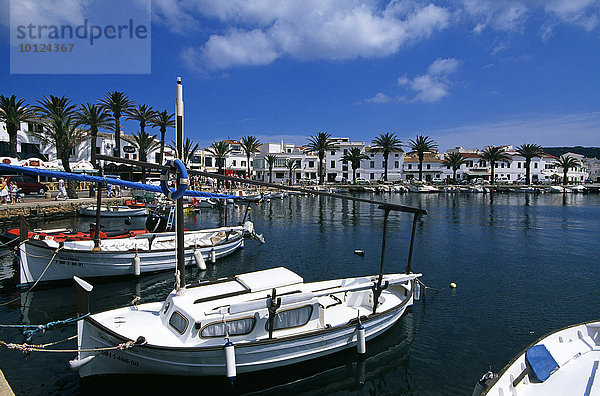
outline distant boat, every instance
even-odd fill
[[[568,187],[572,192],[579,193],[583,193],[587,191],[587,189],[585,186],[581,185],[578,185],[574,186]]]
[[[144,207],[139,207],[133,208],[126,206],[117,206],[108,205],[100,207],[100,217],[126,217],[143,216],[147,216],[149,212],[148,208]],[[90,206],[83,206],[79,207],[79,214],[82,216],[96,217],[96,208],[95,204]]]
[[[571,326],[552,333],[543,337],[528,347],[516,357],[498,374],[488,372],[476,384],[473,396],[486,395],[537,395],[541,396],[564,395],[598,395],[600,391],[600,320]]]
[[[425,184],[421,182],[415,182],[415,183],[408,186],[408,190],[411,192],[418,193],[432,193],[441,191],[438,188]]]
[[[548,192],[553,193],[558,193],[571,192],[570,190],[566,190],[564,187],[560,186],[549,186],[547,190]]]

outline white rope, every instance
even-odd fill
[[[46,345],[47,346],[53,345],[57,343],[41,344],[42,345],[23,344],[7,343],[0,340],[0,344],[10,349],[14,349],[19,350],[25,353],[34,351],[37,352],[65,353],[88,352],[99,352],[111,350],[125,350],[130,348],[135,345],[135,341],[128,341],[124,343],[119,344],[113,347],[96,348],[82,349],[45,349]],[[77,336],[73,336],[66,340],[68,340],[75,338]]]

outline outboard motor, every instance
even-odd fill
[[[145,223],[145,228],[150,232],[154,233],[158,232],[162,232],[166,231],[167,219],[163,216],[153,213],[148,216]]]

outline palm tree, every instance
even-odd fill
[[[171,144],[168,147],[175,151],[177,154],[177,156],[187,167],[191,161],[196,152],[200,149],[200,145],[192,140],[188,137],[186,137],[183,143],[182,152],[180,153],[176,146],[176,142],[171,140]]]
[[[106,129],[113,127],[112,117],[105,109],[97,105],[88,103],[80,106],[79,111],[75,116],[75,121],[78,126],[86,126],[91,137],[91,161],[94,168],[98,168],[96,157],[97,137],[99,128]]]
[[[422,181],[422,168],[424,156],[424,152],[430,152],[433,150],[437,149],[438,145],[430,138],[426,136],[417,135],[416,139],[409,141],[409,146],[413,152],[416,152],[419,160],[419,180]]]
[[[250,161],[251,155],[255,153],[259,149],[261,142],[253,136],[245,136],[241,138],[241,146],[246,155],[247,159],[247,166],[248,170],[247,177],[250,178],[250,171],[251,173],[250,165]]]
[[[147,162],[147,158],[149,153],[155,150],[159,147],[160,143],[156,139],[156,135],[151,135],[144,131],[138,131],[133,135],[134,143],[138,150],[139,157],[139,161],[143,162]],[[142,183],[146,183],[146,167],[142,165]]]
[[[51,95],[48,97],[44,96],[33,108],[37,116],[47,121],[42,132],[32,132],[32,135],[54,147],[66,173],[71,171],[69,160],[72,150],[76,148],[79,144],[87,138],[87,132],[78,128],[74,118],[76,115],[76,108],[66,96],[58,97]],[[69,180],[67,183],[67,191],[69,198],[77,198],[76,187],[75,181]]]
[[[114,156],[120,157],[121,148],[120,139],[120,117],[124,114],[133,106],[133,102],[129,99],[125,93],[116,91],[106,93],[105,97],[99,100],[102,107],[106,110],[112,112],[114,122],[115,146]]]
[[[160,131],[160,151],[158,159],[158,163],[161,164],[164,162],[164,155],[165,139],[166,129],[175,127],[174,113],[169,114],[166,109],[160,112],[157,112],[153,118],[150,122],[153,127],[158,127]]]
[[[289,171],[289,186],[293,185],[293,171],[297,169],[299,165],[297,161],[295,160],[290,159],[286,159],[285,164],[286,169]]]
[[[275,164],[277,160],[277,156],[273,155],[266,155],[265,158],[265,162],[267,163],[269,170],[269,176],[270,174],[269,182],[272,183],[272,175],[273,167]]]
[[[521,156],[525,158],[526,178],[526,183],[530,184],[531,180],[530,176],[531,172],[530,165],[531,167],[531,162],[532,158],[536,157],[540,157],[543,153],[542,146],[535,144],[522,144],[521,146],[517,147],[517,151]]]
[[[334,144],[330,134],[325,132],[318,132],[318,133],[308,138],[309,143],[305,146],[304,151],[306,153],[311,152],[315,152],[318,154],[319,162],[318,170],[319,172],[319,184],[323,184],[324,178],[324,168],[323,163],[326,151],[336,151],[339,147]]]
[[[452,168],[453,172],[453,182],[456,183],[456,175],[457,171],[462,164],[466,163],[466,159],[460,153],[456,152],[452,152],[445,154],[444,159],[442,162],[445,165]]]
[[[28,120],[32,115],[32,111],[26,107],[26,105],[23,99],[17,100],[16,96],[14,95],[7,97],[0,95],[0,121],[3,121],[6,125],[7,132],[9,136],[10,156],[16,158],[17,158],[17,135],[20,128],[20,123]]]
[[[139,104],[136,106],[132,106],[126,113],[127,115],[126,120],[138,121],[140,128],[140,132],[145,132],[146,124],[151,123],[154,119],[156,115],[156,111],[152,107],[145,104]]]
[[[563,155],[557,160],[556,165],[563,170],[563,185],[567,185],[568,181],[567,175],[570,168],[575,168],[582,165],[579,160],[569,155]]]
[[[397,151],[401,150],[401,140],[396,137],[395,133],[387,133],[381,134],[371,141],[374,145],[371,149],[372,152],[382,152],[384,159],[384,181],[387,181],[388,165],[388,161],[389,155],[391,151]]]
[[[512,158],[507,154],[506,154],[503,148],[499,147],[492,146],[488,146],[480,153],[480,158],[486,160],[490,162],[491,172],[491,183],[495,183],[495,166],[497,162],[507,162]]]
[[[356,184],[356,171],[360,166],[361,161],[370,158],[365,154],[363,153],[359,147],[352,147],[347,153],[342,156],[342,161],[346,162],[346,161],[351,163],[353,175],[353,183]]]
[[[219,174],[224,174],[223,170],[225,165],[225,160],[227,156],[232,150],[229,144],[225,141],[218,141],[212,143],[210,147],[206,150],[210,153],[215,156]],[[220,185],[220,180],[218,180],[218,188]]]

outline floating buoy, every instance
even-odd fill
[[[359,249],[355,249],[354,252],[355,255],[361,256],[365,256],[365,252],[363,250]]]
[[[452,282],[453,283],[450,283],[449,287],[453,289],[457,287],[456,283]]]
[[[366,353],[366,337],[364,325],[360,324],[357,327],[357,350],[359,355],[362,355]]]
[[[235,380],[236,374],[235,348],[233,343],[228,340],[224,347],[225,352],[226,374],[227,378],[232,382]]]
[[[207,267],[204,259],[202,253],[198,250],[194,250],[193,253],[194,258],[196,262],[198,268],[203,271],[207,269]]]
[[[213,248],[210,253],[211,264],[212,263],[214,264],[216,261],[216,253],[214,249],[215,248]]]
[[[133,260],[134,271],[134,275],[137,276],[139,276],[141,272],[141,260],[138,255],[137,253],[136,253]]]

